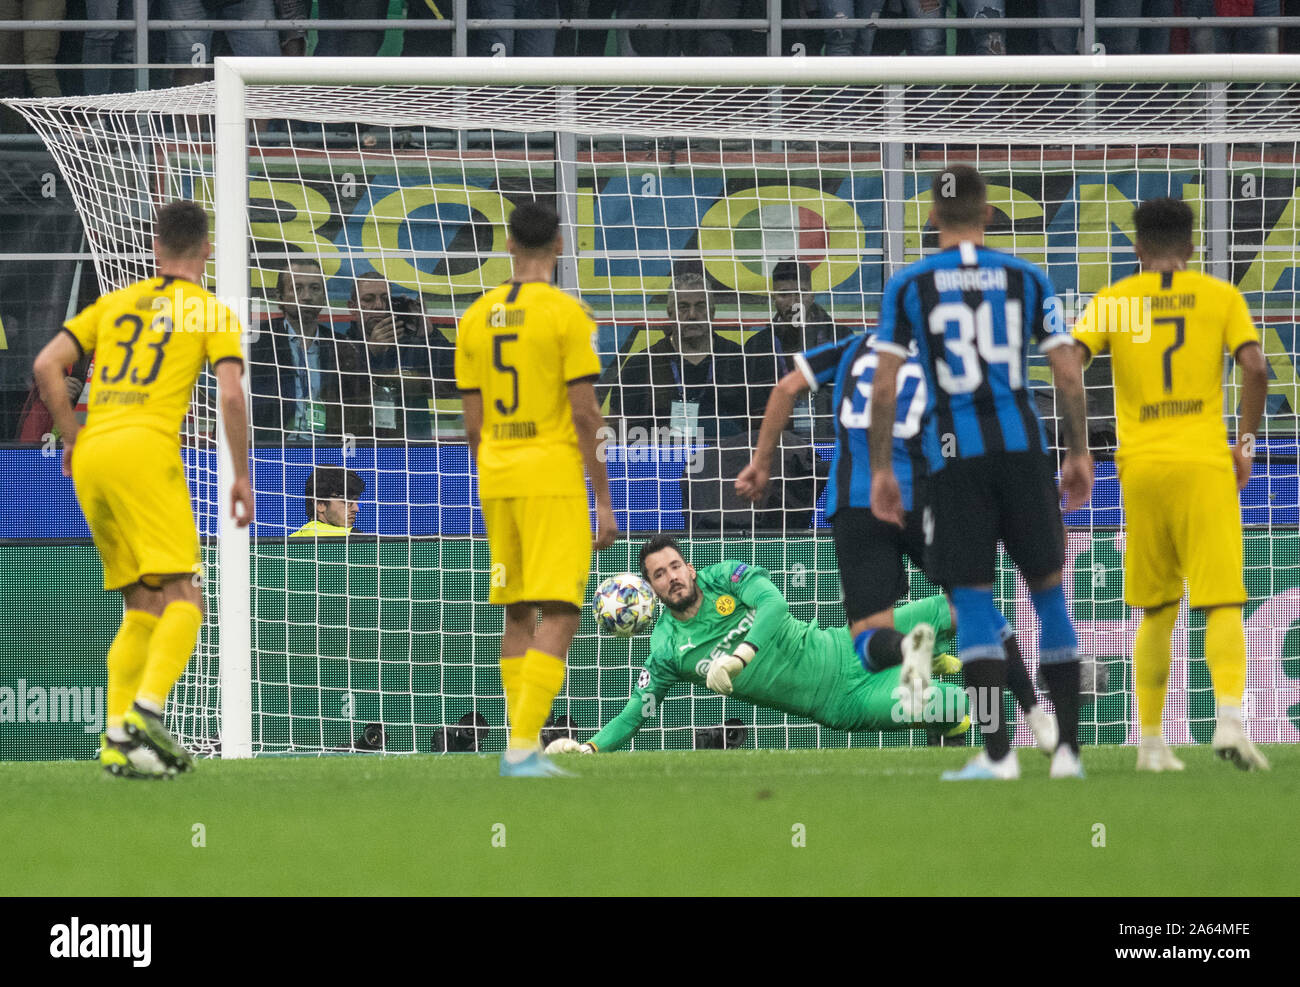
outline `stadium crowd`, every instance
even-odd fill
[[[225,53],[253,56],[452,56],[454,30],[404,29],[409,22],[450,21],[454,16],[451,0],[222,0],[152,0],[148,16],[165,21],[393,20],[393,29],[272,30],[264,28],[219,32],[196,28],[151,31],[147,58],[137,58],[134,31],[110,29],[84,31],[38,29],[0,33],[0,97],[28,94],[39,97],[124,91],[135,88],[130,66],[144,62],[172,67],[150,77],[154,87],[203,81],[214,56]],[[512,20],[610,19],[689,20],[766,19],[764,0],[643,0],[635,5],[613,0],[468,0],[468,17],[501,21],[504,25],[467,32],[467,53],[472,56],[696,55],[709,57],[768,54],[766,30],[677,29],[589,30],[508,27]],[[1081,0],[783,0],[784,18],[823,20],[824,27],[783,30],[781,52],[792,55],[947,54],[1076,54],[1084,47],[1080,29],[1065,27],[999,29],[991,25],[948,30],[926,26],[912,29],[838,28],[835,20],[876,18],[933,19],[952,16],[982,20],[1080,17]],[[1112,54],[1300,51],[1300,31],[1275,27],[1222,27],[1211,23],[1193,28],[1099,28],[1095,40]],[[1300,0],[1093,0],[1095,17],[1275,17],[1300,15]],[[0,21],[127,20],[134,18],[136,0],[0,0]]]
[[[258,325],[250,350],[252,422],[259,441],[280,444],[340,441],[344,438],[416,440],[434,438],[432,401],[456,398],[452,343],[442,319],[424,314],[419,298],[394,293],[386,280],[373,270],[355,274],[346,308],[336,319],[327,314],[326,282],[317,261],[294,260],[280,271],[267,303],[279,311]],[[746,439],[758,427],[775,381],[794,368],[794,353],[847,335],[854,327],[837,322],[814,300],[809,266],[787,259],[774,267],[771,321],[759,325],[717,321],[717,290],[698,262],[678,263],[662,305],[663,317],[632,325],[614,325],[618,351],[607,354],[597,390],[604,411],[619,433],[661,443]],[[805,439],[832,440],[829,399],[821,395],[802,412],[792,429]]]
[[[375,271],[354,272],[346,297],[329,298],[319,263],[303,260],[282,271],[266,300],[271,317],[253,325],[249,380],[255,441],[290,444],[353,439],[418,441],[450,438],[436,411],[456,404],[451,319],[424,313],[422,300],[391,285]],[[770,318],[764,323],[717,319],[719,289],[698,265],[675,263],[668,292],[648,299],[641,325],[615,324],[597,389],[603,410],[621,436],[644,434],[652,441],[698,441],[721,447],[748,448],[774,385],[793,368],[793,355],[861,328],[842,317],[838,322],[816,302],[808,266],[786,259],[770,272]],[[225,51],[250,55],[451,55],[453,31],[400,29],[405,21],[450,18],[448,0],[402,3],[330,0],[156,0],[149,16],[172,20],[393,19],[394,30],[233,31],[223,34],[197,29],[151,32],[148,61],[177,67],[150,76],[157,85],[200,81],[212,57]],[[786,0],[784,16],[827,19],[827,30],[790,29],[782,35],[786,50],[811,54],[1068,53],[1080,49],[1080,32],[1074,28],[913,30],[836,29],[834,19],[882,17],[1072,17],[1081,9],[1077,0]],[[138,62],[132,31],[0,31],[0,65],[30,65],[29,70],[0,69],[0,95],[90,93],[132,89],[135,79],[128,67]],[[765,31],[639,29],[622,31],[493,28],[469,32],[470,55],[761,54],[768,49]],[[649,0],[633,6],[610,0],[469,0],[469,17],[498,19],[593,18],[762,19],[767,7],[758,0]],[[1097,39],[1112,53],[1294,50],[1300,34],[1277,28],[1206,27],[1098,30]],[[1096,16],[1275,16],[1300,13],[1300,0],[1149,0],[1137,5],[1095,0]],[[0,20],[130,19],[136,10],[134,0],[0,0]],[[791,430],[804,444],[834,439],[829,391],[824,389],[797,410]],[[8,413],[0,437],[39,444],[50,431],[50,420],[33,387],[19,414]],[[87,367],[70,367],[69,395],[78,399]],[[1110,409],[1089,409],[1092,420],[1111,418]]]
[[[459,409],[454,370],[454,336],[446,318],[425,314],[420,298],[395,292],[383,276],[370,269],[351,276],[347,302],[329,299],[326,279],[317,261],[305,257],[283,264],[264,302],[269,312],[251,324],[248,362],[254,444],[264,446],[335,446],[344,442],[463,441],[455,411],[450,417],[434,407]],[[710,282],[700,262],[677,262],[657,318],[654,301],[647,300],[647,321],[615,326],[615,352],[605,352],[596,394],[619,446],[724,447],[682,479],[685,502],[695,497],[702,526],[720,528],[729,510],[745,527],[755,523],[746,504],[716,501],[719,475],[739,469],[731,459],[747,457],[776,381],[794,369],[795,353],[841,338],[859,328],[833,319],[813,298],[809,266],[786,259],[773,268],[770,320],[766,323],[717,319],[718,287]],[[806,528],[826,475],[811,447],[834,441],[828,390],[801,403],[785,439],[791,454],[784,484],[776,484],[767,508],[772,519]],[[19,442],[41,443],[53,426],[34,386],[12,437]],[[67,391],[74,404],[83,403],[88,360],[67,368]]]

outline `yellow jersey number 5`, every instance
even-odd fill
[[[511,383],[511,397],[508,405],[498,397],[494,400],[495,409],[502,415],[507,416],[514,414],[519,405],[519,378],[518,369],[512,364],[506,362],[503,351],[506,344],[517,341],[519,337],[517,333],[497,335],[493,337],[493,361],[495,369],[501,373],[509,375]]]

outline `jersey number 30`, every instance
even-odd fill
[[[926,404],[926,387],[922,369],[912,361],[900,366],[897,377],[897,409],[893,437],[901,439],[911,438],[919,432]],[[869,351],[856,359],[851,369],[851,379],[857,381],[853,391],[843,399],[840,417],[841,423],[848,429],[869,429],[871,410],[871,391],[878,360],[875,351]]]

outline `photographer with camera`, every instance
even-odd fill
[[[350,300],[353,320],[349,335],[354,342],[349,354],[349,369],[367,381],[361,392],[370,398],[349,419],[357,434],[378,439],[431,439],[433,419],[429,402],[433,395],[434,355],[419,297],[392,296],[388,282],[374,271],[357,275]]]

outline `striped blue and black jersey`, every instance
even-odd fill
[[[996,452],[1046,451],[1046,438],[1027,383],[1028,341],[1038,342],[1040,352],[1072,341],[1064,325],[1060,303],[1044,273],[1038,267],[1009,254],[965,242],[908,266],[890,279],[884,290],[875,348],[905,357],[913,342],[930,388],[922,441],[924,455],[932,473],[940,470],[948,459],[977,457]]]
[[[832,405],[836,440],[826,498],[826,516],[832,517],[840,506],[870,508],[871,475],[868,436],[871,392],[878,359],[870,344],[871,337],[858,333],[836,342],[827,343],[795,356],[794,361],[813,391],[833,382]],[[923,370],[914,358],[909,358],[897,372],[897,414],[894,426],[893,465],[901,487],[905,509],[912,509],[914,480],[926,472],[919,438],[928,397]]]

